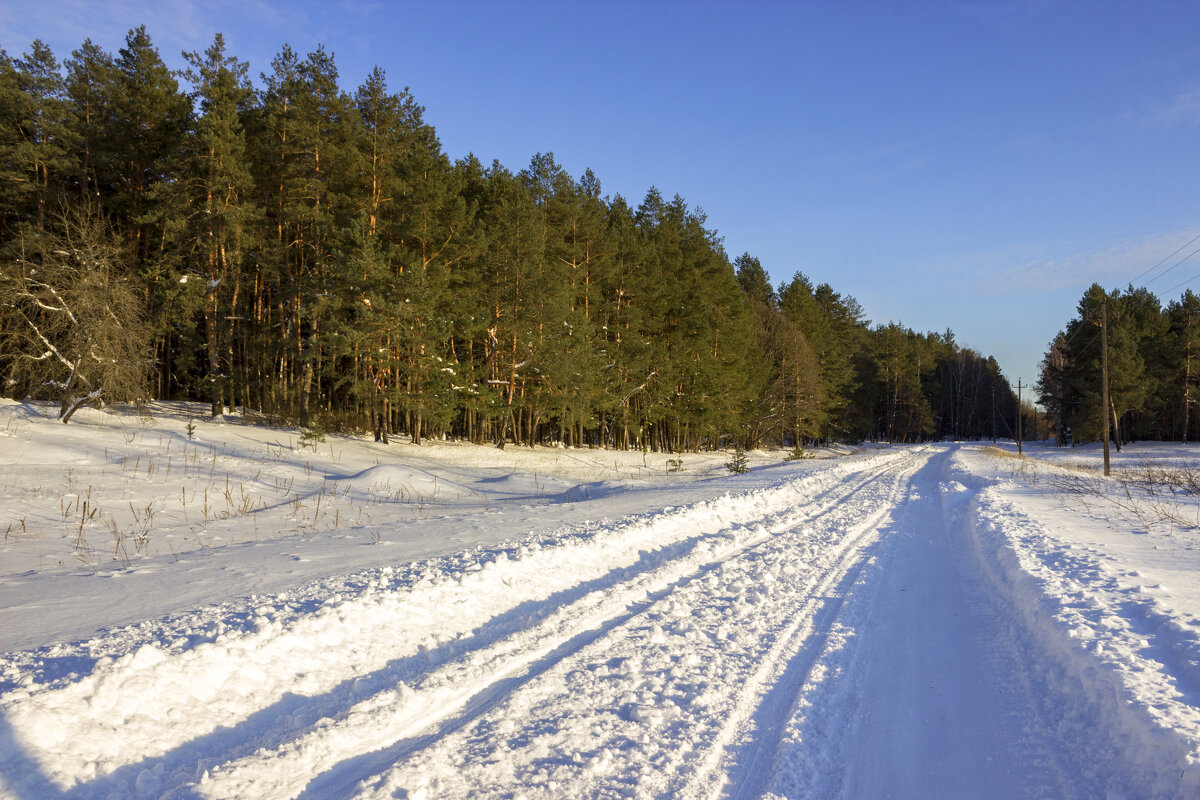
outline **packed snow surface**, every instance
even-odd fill
[[[341,435],[305,446],[297,432],[230,416],[209,421],[196,406],[161,403],[144,416],[118,410],[82,411],[65,427],[43,405],[0,405],[0,799],[69,798],[856,798],[899,797],[1192,798],[1200,793],[1200,511],[1187,490],[1098,476],[1098,451],[1034,446],[1018,461],[1009,447],[949,444],[819,451],[821,458],[785,462],[782,453],[752,453],[749,473],[730,475],[722,452],[676,456],[558,448],[482,448],[447,442],[384,445]],[[1132,476],[1187,474],[1200,449],[1143,445],[1116,456]]]

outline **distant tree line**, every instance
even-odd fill
[[[994,360],[957,345],[952,334],[920,334],[896,324],[872,327],[855,301],[800,275],[774,289],[759,261],[746,253],[732,262],[701,211],[651,188],[639,205],[605,195],[591,170],[574,179],[548,154],[537,154],[520,173],[470,157],[452,163],[409,90],[393,91],[377,67],[351,95],[340,88],[333,55],[320,48],[302,57],[285,45],[254,88],[247,64],[228,54],[220,34],[204,53],[187,53],[184,73],[167,69],[143,28],[137,28],[114,57],[88,40],[61,65],[41,41],[19,58],[0,53],[0,378],[11,397],[50,397],[72,410],[82,404],[154,398],[206,400],[215,414],[236,405],[282,419],[421,439],[448,436],[484,442],[681,450],[863,439],[903,441],[1012,435],[1016,399]]]
[[[1144,287],[1108,291],[1093,283],[1078,303],[1076,316],[1054,337],[1042,362],[1038,385],[1039,400],[1055,429],[1060,444],[1101,440],[1105,414],[1109,418],[1110,437],[1118,445],[1137,440],[1197,441],[1200,425],[1196,408],[1200,378],[1200,300],[1190,289],[1164,307],[1157,296]],[[1102,322],[1107,324],[1109,404],[1104,408],[1102,376]]]

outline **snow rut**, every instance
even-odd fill
[[[770,778],[761,787],[790,798],[875,797],[888,796],[1001,798],[1018,797],[1067,797],[1077,775],[1063,771],[1071,762],[1042,716],[1025,674],[1031,661],[1014,639],[1020,632],[1008,629],[1009,613],[988,593],[962,530],[962,513],[976,493],[944,476],[951,451],[942,451],[911,480],[909,501],[894,514],[876,562],[864,565],[818,656],[803,676]]]
[[[909,458],[903,469],[892,463],[819,502],[782,514],[754,539],[694,568],[640,607],[618,617],[598,635],[545,664],[544,669],[448,729],[385,757],[391,765],[351,790],[351,797],[467,797],[485,786],[492,795],[517,797],[610,796],[709,797],[723,793],[731,745],[753,734],[751,720],[765,693],[813,631],[812,613],[861,555],[861,549],[897,498],[901,474],[916,468],[921,459]],[[352,787],[328,783],[308,796],[339,796]]]
[[[1020,630],[1038,661],[1032,678],[1038,682],[1045,717],[1054,724],[1058,736],[1090,766],[1077,782],[1092,789],[1076,796],[1171,798],[1200,796],[1200,687],[1196,640],[1149,598],[1120,586],[1111,568],[1055,539],[1041,522],[1025,516],[990,488],[976,498],[970,523],[973,543],[990,589],[1012,606],[1008,625]]]
[[[865,462],[844,464],[780,486],[647,515],[587,532],[529,541],[510,550],[492,551],[470,569],[432,574],[398,587],[386,568],[356,597],[329,596],[321,609],[291,619],[280,613],[280,603],[265,602],[251,630],[219,633],[205,644],[161,641],[117,659],[102,660],[85,676],[54,685],[21,687],[0,698],[0,754],[8,797],[296,797],[315,786],[347,788],[363,775],[377,775],[360,789],[369,796],[381,785],[389,798],[411,783],[410,795],[446,782],[421,764],[453,741],[521,718],[513,698],[537,696],[571,669],[610,688],[626,684],[614,717],[642,732],[679,723],[681,706],[662,678],[642,668],[646,648],[681,675],[716,667],[731,649],[742,661],[766,633],[768,651],[757,653],[755,670],[743,665],[716,681],[696,681],[682,708],[693,708],[709,738],[692,738],[687,750],[712,741],[693,786],[719,765],[725,746],[745,724],[745,711],[784,653],[803,624],[760,613],[764,602],[783,593],[823,591],[819,576],[830,566],[838,568],[863,536],[844,538],[846,518],[878,515],[891,499],[877,488],[878,477],[914,458],[894,453]],[[622,744],[563,755],[574,734],[558,745],[543,744],[570,774],[541,780],[546,793],[606,774]],[[578,716],[592,704],[568,693],[551,703]],[[501,770],[526,775],[539,760],[534,749]],[[618,641],[632,653],[592,663],[583,653],[616,652]],[[745,685],[730,708],[730,681]],[[493,736],[493,746],[504,749],[509,739]]]

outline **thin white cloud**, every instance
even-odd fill
[[[0,5],[0,45],[13,54],[24,52],[35,38],[45,41],[61,61],[88,38],[114,55],[124,44],[128,31],[143,24],[164,61],[171,66],[180,66],[182,51],[204,51],[218,31],[225,34],[232,54],[252,61],[252,69],[261,70],[269,65],[265,62],[259,63],[267,53],[245,52],[256,43],[239,42],[234,30],[275,31],[275,48],[306,27],[307,12],[298,4],[281,13],[280,5],[262,0],[157,0],[45,0],[35,3]]]
[[[975,18],[987,21],[995,21],[1001,19],[1008,19],[1015,16],[1026,16],[1031,12],[1045,6],[1041,0],[957,0],[950,4],[950,8],[959,13]]]
[[[962,288],[991,295],[1004,294],[1028,295],[1032,291],[1055,292],[1075,288],[1081,293],[1094,282],[1109,288],[1124,288],[1132,283],[1161,293],[1188,278],[1188,270],[1200,273],[1200,252],[1192,259],[1172,268],[1178,262],[1200,245],[1200,240],[1187,247],[1200,230],[1190,229],[1116,240],[1096,246],[1083,247],[1070,243],[1033,243],[963,257],[941,267],[947,275],[959,275]]]
[[[1007,154],[1023,154],[1047,148],[1053,141],[1051,134],[1045,131],[1040,131],[1015,136],[1001,142],[998,147],[999,152]]]
[[[936,162],[935,158],[929,155],[918,153],[912,153],[901,160],[887,165],[883,165],[883,168],[861,174],[859,179],[864,183],[877,183],[890,181],[922,170]]]
[[[911,151],[917,147],[917,141],[906,141],[890,143],[865,153],[860,157],[864,160],[871,160],[888,158]]]
[[[1168,102],[1159,104],[1139,112],[1132,112],[1126,115],[1129,120],[1146,126],[1159,127],[1194,126],[1200,125],[1200,88],[1194,88],[1179,93]]]
[[[920,143],[914,139],[884,143],[867,150],[847,151],[806,159],[805,167],[809,169],[837,167],[848,174],[855,175],[859,183],[870,184],[890,181],[924,169],[934,163],[936,159],[920,150]]]
[[[377,0],[339,0],[338,7],[343,14],[367,18],[377,15],[387,10],[387,5]]]

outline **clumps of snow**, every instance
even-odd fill
[[[1200,796],[1200,681],[1195,665],[1200,662],[1200,627],[1195,619],[1183,619],[1152,593],[1127,581],[1139,573],[1115,568],[1113,553],[1124,553],[1127,562],[1137,554],[1128,548],[1129,527],[1109,522],[1105,534],[1088,527],[1087,545],[1081,547],[1079,521],[1062,514],[1055,520],[1066,525],[1052,528],[1020,508],[1031,501],[1028,490],[1010,483],[998,483],[979,493],[967,524],[978,562],[991,587],[1014,611],[1009,623],[1031,639],[1031,671],[1045,691],[1044,714],[1098,765],[1115,762],[1129,764],[1131,771],[1116,772],[1104,779],[1109,796],[1171,797]],[[958,468],[966,472],[972,462],[959,458]],[[1165,535],[1162,547],[1179,547]],[[1196,562],[1194,553],[1178,552],[1180,556]]]
[[[558,646],[561,626],[581,624],[555,610],[596,595],[601,619],[654,591],[656,583],[693,567],[698,558],[716,556],[770,535],[765,528],[745,528],[740,521],[760,518],[764,509],[788,509],[798,495],[838,482],[839,468],[813,479],[791,480],[740,495],[728,494],[674,510],[632,517],[619,523],[541,534],[500,549],[477,549],[429,562],[374,570],[307,595],[304,590],[250,598],[238,621],[219,609],[206,612],[119,656],[97,658],[89,673],[16,688],[0,697],[0,710],[26,754],[50,783],[63,790],[82,785],[115,786],[138,764],[153,760],[170,774],[134,777],[147,785],[156,780],[178,785],[196,775],[195,742],[211,741],[236,753],[253,717],[282,715],[275,724],[287,728],[304,723],[287,712],[294,698],[313,698],[309,731],[280,747],[204,767],[203,787],[209,797],[238,797],[261,793],[295,796],[312,775],[358,752],[402,739],[468,698],[477,681],[492,680]],[[648,635],[651,643],[670,646],[690,633],[689,608],[670,601]],[[635,578],[627,596],[607,597],[600,589]],[[346,709],[341,723],[323,722],[318,715],[323,708]],[[673,719],[672,703],[658,702],[654,720]],[[603,772],[612,757],[600,755],[590,770]],[[528,652],[515,662],[508,652],[517,645]],[[198,642],[188,632],[203,627],[207,632]],[[651,584],[638,583],[639,574],[652,577]],[[274,766],[264,774],[264,757]],[[532,623],[534,635],[521,634]]]
[[[198,535],[207,545],[172,559],[146,552],[115,571],[33,564],[0,587],[0,627],[9,641],[29,641],[0,658],[0,797],[193,797],[469,798],[483,792],[514,798],[629,796],[706,797],[725,784],[733,796],[773,798],[851,794],[873,775],[846,776],[846,767],[872,752],[854,735],[875,732],[890,752],[916,753],[943,732],[983,719],[1016,719],[1012,740],[1031,754],[1033,768],[1058,764],[1062,792],[1169,798],[1200,794],[1200,607],[1193,533],[1142,530],[1062,511],[1046,489],[1003,478],[965,447],[882,448],[834,461],[759,466],[746,476],[724,476],[719,456],[690,460],[686,477],[636,455],[549,448],[382,447],[341,437],[298,456],[289,431],[250,426],[233,414],[210,422],[195,408],[163,406],[166,416],[151,424],[106,411],[82,410],[66,433],[37,407],[0,402],[0,502],[26,517],[69,465],[72,503],[89,493],[103,506],[127,490],[138,505],[157,502],[167,446],[186,493],[215,489],[219,471],[273,492],[285,485],[289,500],[210,522]],[[960,685],[982,662],[994,680],[966,688],[962,709],[930,704],[933,685]],[[213,542],[253,524],[262,524],[269,541]],[[25,560],[42,539],[12,536],[4,552]],[[911,711],[901,726],[871,727],[879,710]],[[375,510],[374,520],[343,522],[340,514],[357,503]],[[922,725],[926,709],[955,718],[956,727]],[[79,636],[63,635],[71,612],[88,617]],[[953,644],[963,631],[974,648],[972,660]],[[977,746],[965,763],[984,763],[993,750]]]

